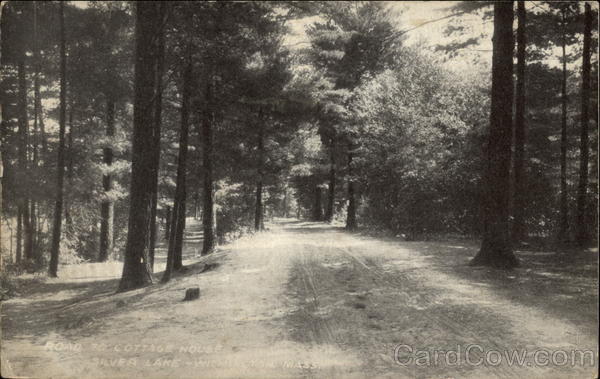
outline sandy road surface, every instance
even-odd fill
[[[116,295],[118,268],[94,266],[102,275],[92,281],[74,280],[67,275],[30,288],[20,297],[2,303],[2,372],[3,376],[138,377],[368,377],[418,377],[429,378],[461,377],[594,377],[595,368],[578,362],[562,365],[563,351],[570,355],[573,350],[597,350],[597,331],[593,317],[593,280],[577,281],[577,288],[586,288],[585,297],[573,295],[565,290],[553,293],[562,299],[536,303],[532,301],[544,296],[526,270],[488,277],[485,271],[463,268],[466,255],[453,255],[453,265],[440,265],[440,254],[451,254],[448,246],[390,241],[352,235],[323,224],[279,220],[267,232],[243,238],[207,258],[195,258],[188,243],[189,271],[169,283]],[[528,351],[522,365],[508,364],[503,350]],[[185,288],[200,286],[201,299],[191,302],[181,302]],[[516,282],[507,287],[496,284],[500,275]],[[549,353],[538,354],[538,363],[530,356],[541,348]],[[576,309],[561,310],[561,306],[579,305]],[[458,365],[454,355],[439,352],[457,351]],[[560,367],[551,364],[552,354]]]
[[[473,251],[459,254],[444,260],[443,254],[451,254],[444,244],[393,242],[347,234],[342,230],[315,224],[298,224],[289,229],[301,235],[294,239],[304,241],[305,247],[294,259],[287,292],[301,304],[289,319],[295,333],[292,337],[307,344],[333,344],[345,350],[358,352],[361,372],[371,377],[466,378],[508,377],[529,378],[596,378],[596,368],[590,365],[592,351],[597,366],[597,325],[595,321],[596,298],[592,294],[574,310],[562,299],[552,309],[526,303],[532,298],[544,302],[544,297],[569,297],[565,290],[550,292],[557,284],[540,283],[546,291],[539,291],[540,284],[531,269],[525,268],[509,272],[470,268],[465,265]],[[588,294],[598,291],[594,277],[574,284],[588,289]],[[507,286],[495,285],[494,280],[517,281]],[[591,351],[582,367],[580,351]],[[566,364],[563,351],[569,355]]]

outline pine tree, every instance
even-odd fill
[[[52,278],[57,276],[61,234],[63,210],[64,186],[65,147],[66,101],[67,92],[66,83],[66,44],[65,33],[64,10],[64,2],[60,2],[60,7],[60,100],[59,129],[59,142],[57,166],[57,174],[56,197],[55,204],[51,254],[49,266],[49,274]]]
[[[484,234],[481,249],[471,262],[471,265],[486,265],[501,268],[510,268],[518,266],[518,261],[512,251],[511,245],[509,223],[509,177],[511,149],[512,112],[513,94],[513,59],[514,43],[512,26],[514,15],[512,2],[494,3],[494,27],[492,73],[492,99],[487,150],[487,168],[485,173],[484,224]]]
[[[149,253],[151,233],[150,229],[153,225],[151,216],[157,171],[159,148],[156,142],[157,126],[155,119],[155,112],[158,84],[157,70],[160,53],[160,36],[164,31],[165,4],[157,2],[137,2],[136,7],[136,37],[134,91],[134,129],[132,145],[132,161],[129,224],[122,277],[119,286],[119,291],[125,291],[152,284],[152,271]]]
[[[314,66],[320,70],[324,70],[326,76],[335,85],[335,89],[351,91],[358,86],[366,75],[373,75],[383,70],[392,60],[392,52],[400,45],[396,32],[386,14],[384,6],[378,3],[365,2],[357,6],[348,3],[328,4],[324,5],[324,13],[328,15],[329,21],[325,23],[318,23],[308,29],[308,34],[311,40],[311,48],[309,55]],[[340,120],[344,126],[340,131],[339,138],[347,149],[347,198],[348,202],[346,228],[353,231],[357,226],[355,189],[356,185],[353,175],[353,162],[357,141],[350,125]],[[328,203],[334,201],[335,191],[335,171],[330,171],[330,191]],[[328,204],[327,213],[328,219],[333,217],[333,206],[330,213]]]
[[[191,52],[191,43],[188,42],[186,62],[184,64],[182,79],[181,124],[179,144],[179,151],[177,163],[177,173],[175,195],[170,225],[170,230],[168,244],[167,265],[161,281],[166,283],[170,278],[173,270],[181,269],[182,261],[183,236],[185,225],[186,203],[186,179],[188,147],[189,123],[189,119],[190,103],[192,94],[193,66]]]
[[[514,195],[513,212],[512,241],[516,243],[522,241],[525,236],[524,209],[526,205],[524,193],[526,190],[525,170],[524,166],[525,160],[525,138],[526,133],[525,116],[525,105],[526,97],[525,93],[526,43],[526,14],[524,0],[519,0],[517,13],[518,19],[517,42],[517,73],[516,96],[515,129],[515,146],[514,169]]]
[[[583,42],[582,71],[581,108],[580,162],[577,202],[577,217],[576,221],[577,241],[580,245],[584,245],[588,241],[586,218],[587,195],[589,162],[589,114],[590,92],[590,73],[591,69],[590,58],[592,26],[593,18],[590,4],[586,2],[585,7]]]

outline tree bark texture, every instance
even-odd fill
[[[525,165],[525,144],[526,136],[525,113],[526,106],[525,103],[525,79],[526,57],[526,36],[525,32],[526,24],[526,14],[524,0],[519,0],[517,12],[518,19],[517,42],[517,72],[516,95],[515,132],[514,184],[513,220],[512,231],[512,238],[513,242],[518,243],[524,239],[526,232],[524,218],[524,211],[526,206],[525,199],[526,183],[524,163]]]
[[[66,80],[66,45],[65,34],[64,11],[64,2],[60,2],[60,99],[59,122],[59,141],[57,165],[57,173],[56,194],[53,229],[51,253],[49,267],[49,276],[56,278],[57,274],[60,246],[63,207],[64,187],[65,146],[66,108]]]
[[[581,117],[580,152],[580,160],[579,177],[577,201],[577,243],[584,246],[589,237],[587,228],[586,217],[587,194],[589,162],[589,113],[590,91],[590,77],[591,65],[590,61],[591,51],[592,17],[591,4],[585,3],[585,15],[582,66]]]
[[[510,268],[518,266],[518,260],[512,251],[511,244],[509,220],[509,192],[512,126],[513,84],[513,61],[514,41],[512,27],[514,15],[512,2],[496,2],[494,6],[494,25],[492,75],[492,94],[490,124],[487,149],[487,163],[484,186],[484,234],[481,249],[471,262],[471,265],[483,265],[501,268]]]
[[[561,92],[562,108],[561,131],[560,156],[560,204],[559,223],[558,240],[565,243],[569,238],[568,206],[567,179],[567,119],[567,106],[568,102],[567,93],[567,89],[566,40],[566,10],[563,10],[562,15],[562,81]]]
[[[202,255],[210,254],[214,249],[215,245],[214,204],[213,163],[212,124],[214,121],[214,113],[212,105],[213,84],[210,76],[206,86],[206,107],[203,115],[202,126],[203,174],[203,213],[202,217],[203,223],[203,244]]]
[[[163,32],[164,2],[136,2],[135,57],[134,96],[134,124],[132,150],[132,164],[128,232],[124,258],[123,274],[119,286],[119,291],[124,291],[145,286],[152,283],[151,267],[149,254],[152,223],[151,217],[153,200],[154,188],[157,172],[157,157],[159,153],[156,143],[157,126],[155,120],[155,105],[158,83],[157,67],[160,46],[159,37]]]
[[[189,114],[191,93],[192,67],[191,57],[188,55],[188,61],[184,70],[182,87],[181,123],[177,169],[176,185],[174,203],[170,228],[166,269],[162,279],[163,283],[169,280],[173,270],[179,270],[182,266],[182,244],[185,225],[187,157],[188,151],[189,127]]]
[[[110,193],[112,189],[112,183],[113,179],[110,171],[113,161],[113,151],[111,145],[115,132],[115,102],[109,98],[106,103],[106,129],[107,145],[104,149],[103,154],[103,161],[108,172],[103,175],[103,182],[104,198],[101,205],[100,249],[98,259],[99,262],[105,262],[112,253],[113,247],[114,215],[114,202]]]

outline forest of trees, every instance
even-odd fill
[[[88,2],[84,8],[75,2],[9,1],[1,4],[1,138],[2,272],[47,271],[49,276],[60,276],[60,265],[85,261],[123,260],[120,292],[152,284],[156,241],[167,241],[168,253],[163,282],[182,269],[182,248],[186,217],[202,218],[204,256],[242,233],[262,231],[270,217],[291,217],[344,224],[349,231],[369,227],[417,240],[451,234],[482,239],[481,249],[470,263],[510,269],[520,264],[514,252],[522,244],[543,241],[569,246],[597,244],[598,214],[598,6],[582,2],[462,2],[452,8],[453,15],[472,13],[481,23],[493,21],[493,50],[486,70],[452,70],[452,58],[478,44],[478,38],[468,38],[467,28],[450,20],[446,32],[453,42],[431,50],[405,41],[412,27],[399,25],[382,2]],[[290,22],[306,20],[306,42],[286,45]]]

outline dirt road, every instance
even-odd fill
[[[3,376],[138,377],[317,377],[376,377],[459,378],[513,377],[576,378],[595,377],[597,364],[596,263],[586,257],[576,270],[565,269],[564,265],[538,266],[548,252],[522,252],[523,268],[508,272],[469,268],[465,264],[476,248],[473,244],[411,243],[353,235],[325,224],[278,220],[267,232],[245,237],[206,258],[196,258],[193,242],[187,245],[188,271],[169,283],[115,295],[119,271],[115,264],[83,266],[60,278],[29,286],[22,296],[2,303],[2,372]],[[200,300],[181,302],[186,287],[200,286]],[[91,280],[81,280],[82,272],[101,272]]]

